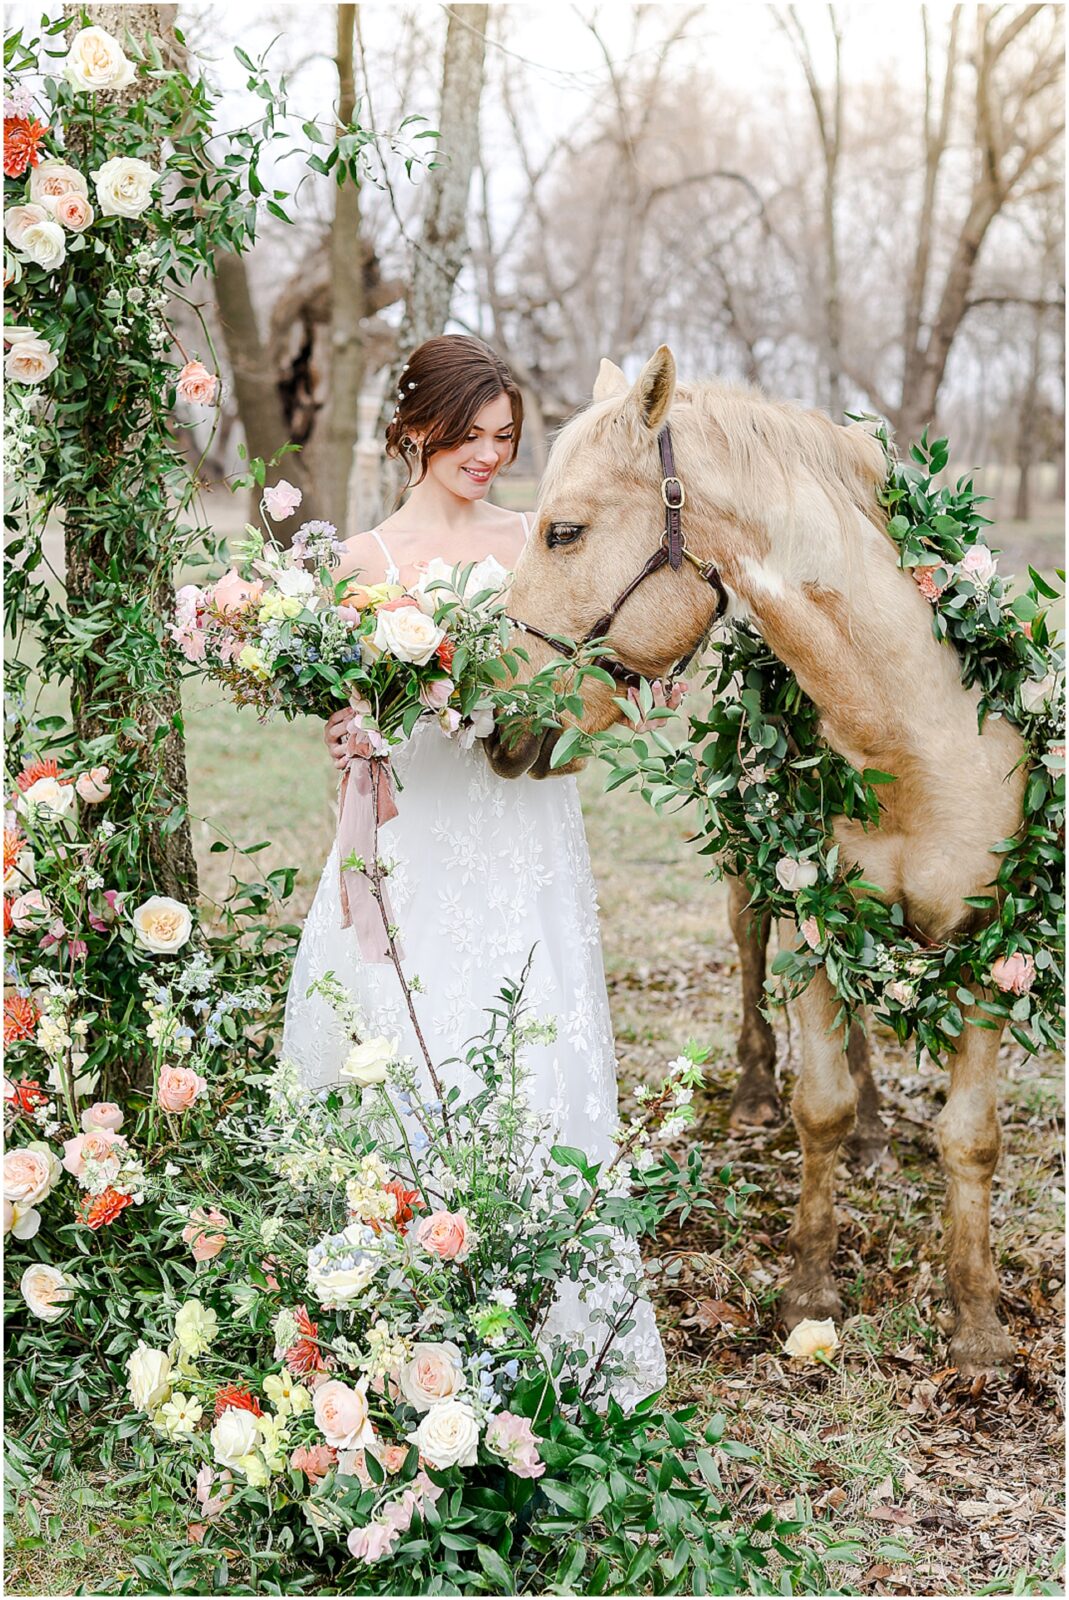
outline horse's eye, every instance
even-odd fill
[[[549,548],[573,544],[579,539],[586,530],[586,525],[559,522],[551,524],[547,532],[546,541]]]

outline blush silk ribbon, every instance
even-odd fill
[[[340,894],[343,928],[354,926],[364,960],[374,963],[387,963],[391,959],[383,916],[392,925],[393,917],[384,885],[380,885],[382,912],[366,876],[344,868],[344,861],[353,853],[370,865],[375,854],[376,818],[379,825],[398,816],[393,779],[389,756],[375,753],[366,732],[349,731],[345,747],[347,763],[341,782],[337,834],[340,864]],[[400,944],[396,941],[397,954],[401,954]]]

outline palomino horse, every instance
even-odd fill
[[[1023,801],[1022,741],[1006,719],[989,719],[977,730],[977,691],[962,687],[956,652],[933,637],[929,604],[897,561],[875,494],[886,472],[881,446],[860,426],[839,427],[820,414],[769,401],[756,392],[708,383],[678,386],[672,353],[662,345],[631,387],[611,363],[603,363],[592,405],[566,424],[553,446],[541,489],[535,529],[516,569],[509,610],[534,628],[573,638],[606,637],[624,667],[653,679],[665,677],[722,612],[751,619],[821,711],[826,740],[858,769],[875,768],[896,776],[881,792],[881,824],[868,832],[842,816],[831,823],[843,857],[903,907],[910,925],[933,943],[952,939],[982,916],[963,901],[988,889],[998,866],[990,847],[1019,828]],[[990,1246],[990,1189],[1001,1143],[996,1104],[1000,1031],[967,1024],[949,1064],[950,1092],[935,1125],[946,1174],[947,1279],[956,1314],[949,1358],[961,1370],[987,1371],[1011,1357],[1013,1346],[998,1317],[999,1288]],[[835,1022],[839,1002],[821,971],[793,1004],[800,1026],[802,1063],[791,1106],[803,1154],[801,1193],[789,1239],[795,1263],[781,1303],[785,1324],[842,1315],[831,1266],[837,1242],[833,1184],[840,1147],[854,1124],[858,1094]],[[486,753],[502,775],[547,774],[555,734],[533,735],[508,749],[493,735]],[[584,728],[602,729],[618,718],[612,688],[589,679],[583,686]],[[685,484],[687,558],[668,562],[656,552],[679,541],[664,507],[680,500],[676,470]],[[675,466],[659,455],[659,434],[670,419]],[[550,646],[531,635],[531,667],[550,658]],[[779,937],[798,940],[788,921]]]

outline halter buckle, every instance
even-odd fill
[[[667,476],[662,480],[660,488],[663,504],[670,510],[680,510],[686,505],[686,496],[684,487],[680,479],[674,476]],[[674,484],[678,491],[679,498],[670,500],[668,496],[668,488],[669,484]]]

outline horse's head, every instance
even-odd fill
[[[669,348],[661,346],[632,386],[618,367],[603,359],[590,406],[566,424],[553,444],[541,489],[534,528],[517,566],[510,596],[509,614],[554,635],[580,640],[611,610],[618,597],[656,551],[664,533],[665,513],[657,438],[677,393],[675,363]],[[658,571],[643,582],[625,602],[605,637],[621,662],[651,679],[663,676],[706,630],[716,600],[695,571]],[[494,769],[505,776],[545,776],[556,734],[530,737],[507,749],[495,733],[486,745]],[[583,686],[584,728],[599,731],[620,717],[612,688],[588,679]],[[529,635],[522,640],[534,668],[551,658],[551,647]]]

